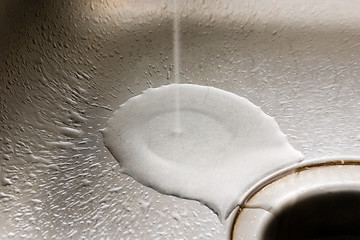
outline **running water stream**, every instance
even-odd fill
[[[179,23],[179,15],[178,4],[177,0],[174,0],[173,3],[174,7],[174,11],[173,16],[174,14],[173,27],[173,53],[174,75],[174,82],[177,84],[181,83],[180,82],[180,41],[179,30],[180,32]],[[180,102],[179,98],[180,98],[179,88],[177,86],[175,94],[175,107],[176,111],[175,118],[175,126],[174,133],[176,134],[180,134],[181,132],[180,111]]]

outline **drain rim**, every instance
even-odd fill
[[[265,228],[271,220],[274,214],[287,207],[290,202],[299,197],[303,198],[315,195],[319,193],[320,188],[326,192],[337,192],[345,190],[356,191],[360,191],[360,178],[353,175],[344,179],[344,176],[355,167],[358,171],[360,167],[360,157],[356,156],[345,157],[323,158],[308,160],[291,166],[276,172],[261,180],[249,190],[242,200],[234,220],[231,235],[231,239],[261,239]],[[284,187],[289,187],[289,183],[285,183],[290,179],[295,180],[295,185],[300,188],[294,189],[287,189],[277,195],[271,192],[271,188],[277,188],[281,185]],[[318,179],[312,184],[301,182],[299,176],[304,175],[308,177],[317,174]],[[264,196],[272,200],[273,203],[268,204],[268,206],[259,204]],[[254,212],[253,216],[245,212],[251,209],[255,209],[263,211],[259,216]],[[251,226],[241,227],[245,222],[252,222]],[[248,218],[258,218],[256,220]],[[247,237],[241,237],[242,235]]]

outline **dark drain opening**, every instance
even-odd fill
[[[347,240],[360,239],[360,192],[337,192],[313,196],[299,201],[292,205],[287,207],[277,214],[274,219],[266,226],[263,240],[305,240],[331,240]]]

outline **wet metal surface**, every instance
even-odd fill
[[[173,82],[172,41],[172,5],[166,1],[33,1],[5,1],[0,2],[0,117],[1,121],[0,134],[0,239],[226,239],[226,232],[214,212],[197,202],[162,195],[137,183],[129,177],[120,173],[118,164],[104,147],[100,130],[117,107],[131,97],[150,87],[156,87]],[[275,118],[293,146],[308,158],[348,155],[360,155],[360,87],[360,64],[360,35],[358,5],[355,1],[329,1],[325,4],[309,3],[300,0],[293,3],[274,1],[270,4],[265,2],[211,1],[184,1],[180,9],[181,82],[212,86],[232,92],[248,99]]]

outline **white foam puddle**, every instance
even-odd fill
[[[201,201],[217,213],[221,219],[225,219],[236,206],[242,196],[252,185],[266,174],[270,173],[288,164],[294,163],[303,159],[303,155],[292,147],[274,119],[264,113],[261,109],[245,99],[236,95],[216,88],[189,84],[172,84],[154,89],[148,89],[141,95],[131,98],[119,108],[109,120],[103,132],[105,145],[120,164],[122,171],[145,185],[163,193]],[[176,103],[176,91],[180,92],[178,115]],[[176,114],[182,126],[180,132],[176,126]]]

